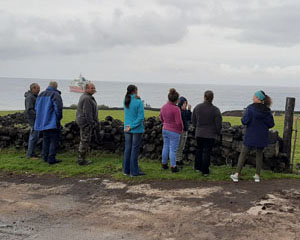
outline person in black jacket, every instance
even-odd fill
[[[188,105],[188,102],[186,98],[182,96],[179,99],[178,107],[179,107],[181,111],[181,115],[183,123],[184,129],[183,127],[183,131],[180,137],[180,140],[176,155],[176,162],[177,164],[182,162],[183,158],[183,150],[184,150],[188,134],[188,130],[191,120],[192,114],[191,109],[191,105]]]
[[[215,140],[220,133],[222,126],[222,116],[220,111],[217,107],[212,104],[214,96],[213,91],[207,90],[204,95],[204,102],[196,106],[193,111],[192,118],[192,124],[196,127],[195,136],[197,141],[197,145],[195,163],[194,167],[195,171],[201,171],[204,177],[209,174],[210,158],[211,153]]]
[[[238,177],[246,160],[247,155],[251,149],[256,149],[256,173],[253,177],[255,182],[260,182],[260,171],[262,166],[263,160],[263,150],[269,143],[269,129],[275,126],[274,119],[270,109],[272,102],[271,98],[262,91],[257,91],[253,97],[253,103],[247,107],[244,115],[241,120],[243,125],[247,126],[245,135],[244,137],[242,149],[239,158],[236,173],[230,176],[234,182],[238,182]]]
[[[36,117],[36,115],[35,106],[37,97],[40,91],[40,86],[36,83],[32,83],[30,86],[30,90],[29,90],[24,94],[25,100],[25,115],[30,126],[31,130],[30,129],[30,134],[28,142],[28,148],[26,156],[28,158],[36,159],[36,156],[35,151],[36,145],[39,139],[39,131],[34,130],[34,125]]]
[[[96,127],[97,129],[99,125],[98,114],[97,103],[95,99],[92,95],[96,92],[95,85],[92,83],[88,83],[86,86],[85,91],[80,98],[77,109],[76,116],[76,122],[80,128],[80,142],[78,152],[78,165],[87,165],[93,163],[90,161],[86,161],[86,157],[93,132]]]

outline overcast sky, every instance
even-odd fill
[[[103,81],[154,82],[187,83],[204,83],[223,84],[300,86],[300,0],[164,0],[19,0],[0,0],[0,77],[17,77],[59,79],[72,79],[81,73],[89,79]]]

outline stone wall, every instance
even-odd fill
[[[220,139],[217,140],[212,153],[212,163],[216,165],[222,165],[226,164],[235,165],[242,147],[242,141],[245,130],[243,126],[231,126],[229,122],[224,122]],[[124,150],[124,141],[123,122],[108,116],[105,120],[100,122],[100,130],[93,134],[91,146],[92,149],[122,154]],[[30,130],[29,126],[23,122],[26,121],[22,113],[18,113],[0,117],[0,148],[5,148],[13,146],[18,149],[26,149]],[[141,156],[155,160],[160,160],[163,145],[162,130],[162,124],[158,118],[152,117],[145,120],[145,132],[143,136],[143,141],[141,149]],[[264,169],[270,169],[274,171],[284,171],[288,168],[286,155],[281,152],[282,148],[282,139],[278,136],[278,132],[270,130],[270,145],[264,151]],[[79,126],[73,121],[66,124],[62,129],[60,147],[61,151],[76,151],[80,140],[79,133]],[[195,129],[190,125],[186,146],[184,150],[184,162],[190,162],[195,160],[196,142],[194,136]],[[255,153],[253,150],[249,155],[247,163],[255,166]],[[42,145],[42,135],[38,144],[39,149]]]

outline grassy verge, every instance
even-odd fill
[[[185,165],[183,169],[178,173],[174,174],[167,170],[168,171],[161,170],[161,165],[159,161],[143,159],[140,162],[141,169],[147,173],[147,176],[131,178],[122,174],[122,156],[110,154],[98,153],[92,153],[89,158],[94,164],[87,166],[78,166],[76,163],[76,153],[66,153],[58,154],[57,158],[62,160],[62,163],[50,166],[42,161],[42,159],[34,160],[25,159],[25,152],[17,152],[14,150],[7,150],[1,152],[0,159],[0,172],[12,172],[20,174],[40,174],[38,175],[51,174],[63,177],[73,177],[77,176],[84,177],[93,177],[110,176],[117,180],[132,181],[159,180],[169,179],[184,180],[217,181],[230,181],[229,176],[231,173],[231,168],[227,166],[212,166],[210,176],[205,178],[201,176],[201,174],[194,172],[192,165]],[[262,179],[300,179],[300,175],[275,173],[270,171],[262,171]],[[256,170],[252,167],[246,167],[243,172],[241,179],[246,180],[251,180]]]

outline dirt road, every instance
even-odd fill
[[[0,240],[31,240],[35,239],[44,240],[52,239],[59,240],[83,240],[122,239],[126,240],[141,239],[173,240],[178,239],[270,239],[274,240],[285,239],[300,239],[300,181],[294,180],[281,180],[265,181],[258,184],[246,181],[235,184],[231,182],[183,182],[175,181],[153,182],[139,184],[116,182],[110,179],[64,179],[49,177],[2,175],[0,179]]]

